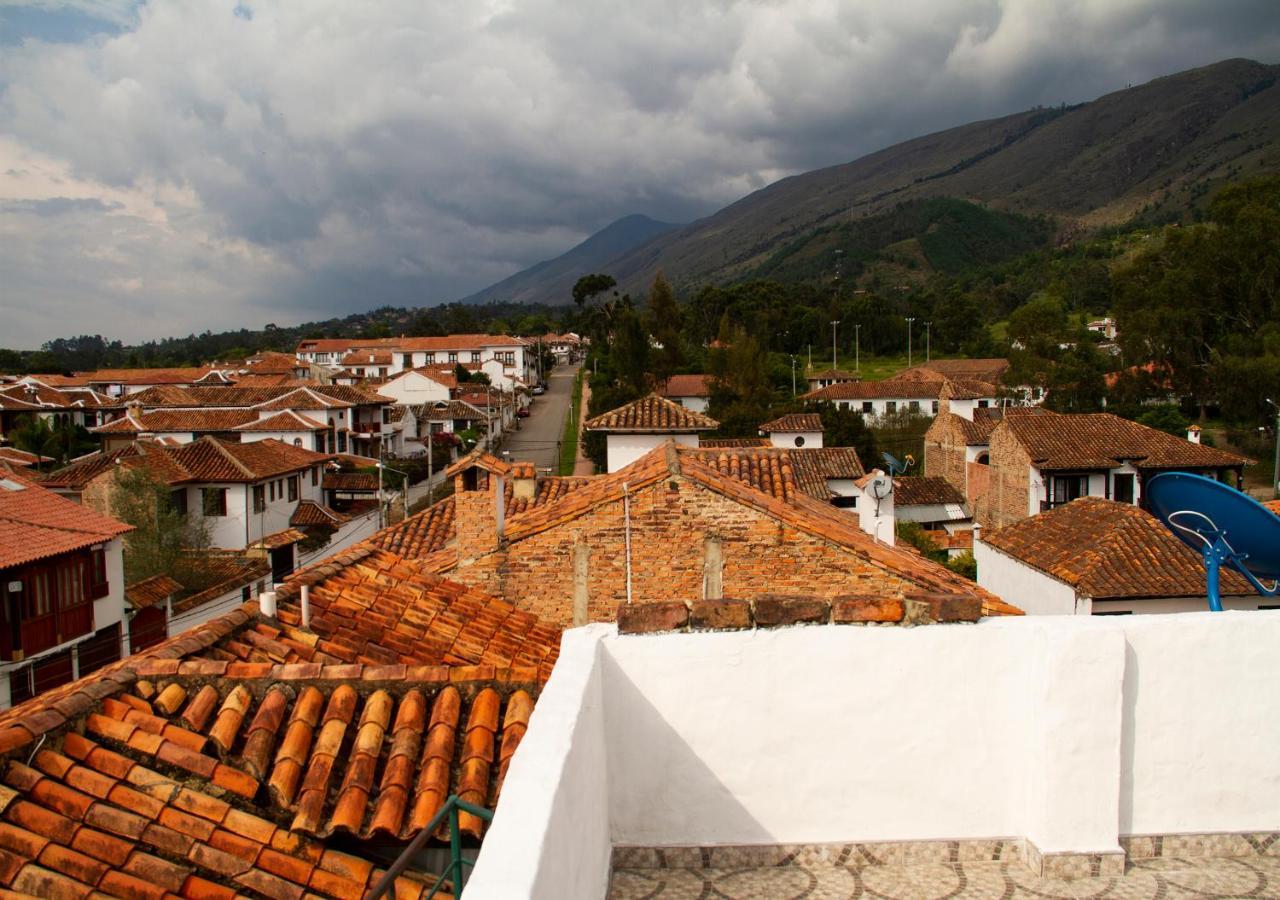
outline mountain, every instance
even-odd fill
[[[613,275],[623,289],[641,295],[659,268],[679,289],[758,276],[777,264],[777,255],[821,229],[840,226],[897,209],[900,204],[931,197],[959,198],[1006,213],[1052,217],[1067,229],[1129,222],[1137,216],[1177,218],[1199,207],[1218,184],[1280,169],[1280,67],[1247,60],[1230,60],[1158,79],[1075,106],[1033,110],[957,127],[895,145],[854,161],[783,179],[742,199],[704,219],[660,235],[593,268]]]
[[[617,220],[558,257],[540,262],[480,291],[463,298],[459,302],[468,304],[494,302],[542,303],[557,304],[569,302],[573,285],[582,275],[600,271],[603,265],[641,244],[682,226],[655,220],[637,213]]]

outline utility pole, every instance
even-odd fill
[[[908,367],[910,368],[912,364],[912,323],[915,321],[914,317],[905,317],[908,327]]]
[[[855,323],[855,373],[860,373],[860,323]]]
[[[837,330],[840,320],[832,320],[830,324],[831,324],[833,332],[832,342],[833,346],[833,362],[832,369],[834,370],[838,368],[837,363]]]
[[[926,362],[931,361],[931,322],[927,320],[924,324],[926,331]]]
[[[385,526],[385,513],[384,508],[385,504],[383,483],[382,448],[381,442],[379,442],[379,453],[377,465],[378,477],[378,513],[379,531]]]
[[[791,355],[792,392],[794,398],[796,395],[796,364],[797,360],[795,355]]]

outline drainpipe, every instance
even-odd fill
[[[632,604],[632,566],[631,543],[631,527],[629,493],[629,484],[625,481],[623,485],[624,495],[625,544],[626,590],[626,603]]]

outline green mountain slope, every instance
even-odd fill
[[[944,196],[968,199],[1008,212],[1049,216],[1088,227],[1123,222],[1142,214],[1169,218],[1195,209],[1214,185],[1259,173],[1280,171],[1280,67],[1246,60],[1230,60],[1119,91],[1080,106],[1035,110],[958,127],[895,145],[849,163],[787,178],[754,193],[704,219],[662,235],[619,256],[604,267],[631,293],[641,292],[660,267],[677,286],[738,280],[763,270],[780,251],[814,231],[881,213],[905,201]]]

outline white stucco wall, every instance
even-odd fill
[[[611,851],[602,669],[599,663],[602,637],[612,630],[609,626],[593,625],[566,632],[554,672],[537,700],[529,729],[511,763],[495,819],[487,833],[465,893],[468,900],[603,898],[607,889]]]
[[[1280,742],[1279,616],[1264,611],[1141,617],[1025,617],[908,629],[826,626],[720,633],[618,636],[610,625],[567,631],[560,660],[515,757],[470,890],[478,897],[603,897],[609,862],[601,843],[664,846],[1026,837],[1043,852],[1118,852],[1120,835],[1280,829],[1280,780],[1273,757]]]
[[[705,397],[673,397],[669,399],[675,400],[687,409],[701,413],[706,413],[709,407],[709,398]]]
[[[623,468],[669,440],[673,440],[680,446],[696,447],[698,443],[697,434],[646,434],[612,433],[607,435],[607,470],[611,473]]]
[[[447,402],[450,398],[449,389],[444,385],[418,372],[409,372],[378,387],[377,392],[381,395],[390,398],[400,405],[415,405],[440,401]]]
[[[1087,614],[1087,601],[1078,609],[1074,588],[976,539],[973,551],[978,573],[978,584],[1004,600],[1018,606],[1029,615],[1062,615]]]
[[[799,446],[810,449],[823,447],[823,432],[776,432],[769,435],[772,447],[793,448]],[[798,445],[796,441],[796,437],[803,438],[803,443]]]

